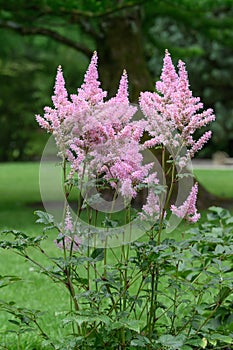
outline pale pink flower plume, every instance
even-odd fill
[[[52,96],[52,100],[54,105],[54,107],[58,109],[61,105],[65,105],[68,101],[68,95],[67,91],[65,87],[65,82],[61,66],[59,66],[57,70],[56,81],[54,89],[54,96]]]
[[[198,189],[198,184],[196,183],[192,188],[192,189],[188,197],[184,203],[181,206],[177,207],[175,205],[171,205],[171,208],[170,208],[173,214],[181,218],[183,218],[190,222],[194,223],[198,221],[200,219],[200,215],[197,211],[196,206],[197,197]]]
[[[131,105],[128,98],[128,78],[125,70],[122,74],[116,96],[107,101],[103,101],[103,94],[100,99],[94,98],[90,107],[90,94],[88,99],[88,93],[95,91],[99,89],[99,83],[95,83],[98,77],[97,66],[97,56],[95,53],[85,76],[85,82],[78,91],[78,96],[72,98],[74,105],[77,106],[73,119],[72,135],[67,156],[73,170],[81,174],[83,170],[83,162],[88,155],[89,161],[87,166],[89,173],[102,175],[107,181],[114,179],[117,181],[110,181],[110,185],[116,188],[120,191],[122,195],[129,197],[136,196],[135,186],[148,174],[149,166],[142,165],[142,157],[139,142],[144,130],[144,121],[131,121],[137,109],[136,107]],[[80,105],[83,106],[80,110]]]
[[[94,105],[104,101],[102,100],[107,96],[107,92],[102,90],[99,86],[100,86],[100,83],[98,79],[98,72],[97,67],[98,57],[96,52],[94,52],[90,63],[84,78],[84,82],[81,87],[81,88],[78,89],[78,99],[87,101],[91,104]]]
[[[69,251],[72,248],[73,251],[79,251],[82,242],[81,238],[76,235],[72,236],[68,235],[63,235],[60,233],[57,238],[54,242],[58,248],[62,250],[64,249]]]
[[[67,232],[73,233],[73,224],[71,214],[68,206],[66,210],[65,223],[65,228],[64,226],[65,232]]]
[[[73,222],[69,207],[67,207],[66,212],[64,223],[64,235],[60,232],[56,240],[54,241],[57,246],[61,249],[70,250],[72,246],[72,250],[75,251],[79,250],[80,247],[82,242],[80,238],[76,235],[74,235],[74,231],[73,233],[74,227]]]
[[[41,127],[46,129],[50,132],[58,131],[61,126],[61,123],[68,117],[69,117],[72,112],[72,106],[68,99],[68,94],[65,87],[65,83],[63,75],[61,66],[59,66],[57,71],[56,80],[54,88],[54,95],[52,96],[52,100],[55,108],[53,109],[50,107],[45,107],[44,109],[45,113],[43,118],[37,114],[36,119]]]
[[[109,181],[111,186],[115,187],[117,182],[117,189],[126,197],[136,197],[136,187],[148,174],[151,165],[143,165],[140,150],[142,147],[139,143],[145,127],[145,121],[131,121],[137,110],[137,107],[131,105],[129,101],[128,84],[128,79],[126,71],[123,71],[116,96],[104,102],[107,93],[101,89],[99,79],[97,66],[98,60],[97,53],[94,52],[84,78],[84,82],[77,91],[77,94],[72,94],[69,102],[62,70],[60,66],[58,68],[54,90],[54,95],[52,98],[54,108],[46,107],[44,117],[36,116],[37,121],[41,126],[54,135],[60,154],[70,162],[71,166],[70,179],[76,172],[81,179],[85,164],[85,171],[92,176],[100,175],[104,177],[106,181]],[[66,217],[67,225],[69,227],[68,216]],[[110,181],[113,177],[115,181]]]
[[[41,127],[45,129],[49,132],[52,133],[55,139],[58,149],[61,153],[65,153],[67,137],[66,136],[67,131],[64,122],[71,117],[73,112],[73,108],[72,104],[68,99],[68,94],[65,87],[65,81],[63,75],[61,66],[59,66],[57,71],[56,80],[54,88],[54,95],[52,96],[52,100],[54,105],[54,109],[50,107],[46,106],[44,109],[44,116],[36,115],[36,119],[38,123]]]
[[[128,102],[126,103],[130,102],[128,100],[129,93],[128,95],[128,79],[126,70],[124,70],[120,80],[118,91],[115,98],[113,99],[117,102],[123,102],[121,103]]]
[[[153,188],[152,187],[149,191],[147,198],[146,204],[143,205],[142,209],[142,213],[140,213],[140,216],[142,220],[147,219],[149,218],[154,220],[155,221],[159,218],[160,212],[160,207],[159,196],[154,193]]]
[[[200,112],[204,107],[199,97],[193,97],[189,85],[188,75],[184,63],[180,60],[178,64],[178,72],[177,74],[169,53],[166,49],[163,65],[162,73],[160,79],[156,84],[157,93],[143,92],[140,96],[140,106],[146,118],[147,123],[146,128],[152,139],[146,142],[146,146],[151,147],[157,144],[162,144],[169,147],[174,158],[182,147],[187,147],[186,158],[193,157],[195,153],[201,149],[211,136],[211,131],[206,132],[197,142],[193,137],[194,132],[198,129],[205,126],[216,119],[211,108]],[[186,164],[183,159],[182,166]]]
[[[124,196],[126,198],[132,198],[136,196],[136,192],[133,187],[131,180],[129,178],[125,178],[127,179],[123,181],[121,187],[121,192],[122,196]]]

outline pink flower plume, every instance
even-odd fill
[[[188,197],[184,203],[181,206],[177,207],[175,205],[171,205],[171,209],[172,213],[181,218],[185,218],[188,221],[194,223],[198,221],[200,217],[200,215],[197,211],[196,206],[197,197],[198,189],[198,184],[196,183],[192,188],[190,193]]]
[[[56,108],[60,108],[58,107],[62,104],[66,104],[68,100],[67,99],[68,95],[67,91],[65,87],[65,82],[61,66],[59,66],[57,70],[56,80],[54,88],[54,96],[52,96],[52,100],[55,107]]]
[[[93,104],[101,103],[106,96],[108,94],[100,88],[100,83],[98,79],[98,75],[97,64],[98,59],[97,52],[94,52],[91,61],[87,70],[85,74],[84,81],[84,82],[79,90],[78,88],[78,98],[81,99],[85,100]]]
[[[128,79],[126,70],[124,70],[120,80],[120,82],[117,94],[115,98],[116,101],[119,102],[128,102]]]

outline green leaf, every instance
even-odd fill
[[[93,314],[90,310],[90,313],[86,315],[85,314],[83,315],[81,314],[73,318],[64,320],[64,325],[66,322],[66,324],[74,321],[80,326],[84,323],[93,324],[91,323],[98,322],[102,322],[106,325],[108,326],[110,323],[111,319],[106,315],[97,315]]]
[[[231,288],[227,287],[223,287],[220,291],[218,295],[217,296],[217,302],[221,304],[228,296],[232,294],[233,290]]]
[[[231,336],[228,336],[220,334],[214,334],[212,335],[211,335],[210,339],[213,341],[218,340],[216,341],[220,341],[228,344],[233,344],[233,340]]]
[[[111,323],[110,327],[113,331],[114,330],[122,328],[126,328],[134,331],[138,333],[140,333],[141,328],[143,324],[143,321],[136,320],[132,320],[122,319],[121,320]]]
[[[177,336],[174,336],[170,334],[164,334],[159,338],[159,342],[163,345],[167,347],[170,347],[170,349],[179,349],[184,345],[185,337],[181,335]]]
[[[41,223],[46,225],[51,224],[49,225],[54,224],[54,219],[52,215],[46,212],[41,211],[37,210],[39,211],[35,211],[34,214],[38,216],[40,218],[36,220],[36,223]]]
[[[77,277],[76,277],[75,281],[79,284],[81,284],[83,286],[87,286],[88,284],[88,279],[87,278]]]
[[[233,216],[231,217],[226,220],[226,224],[232,224],[233,222]]]
[[[150,345],[150,340],[146,337],[139,335],[137,335],[137,338],[131,340],[130,346],[139,347],[146,347],[149,343]]]
[[[206,338],[202,338],[196,337],[192,339],[189,339],[186,343],[190,345],[192,345],[196,347],[201,347],[199,348],[205,349],[208,343],[207,344],[207,340]]]
[[[222,254],[225,250],[225,249],[222,245],[218,244],[217,245],[215,248],[215,249],[214,253],[218,255],[218,254]]]
[[[111,323],[110,325],[110,329],[112,330],[116,330],[122,328],[123,326],[121,322],[116,321],[116,322]]]
[[[102,248],[98,248],[94,249],[94,250],[91,255],[92,256],[90,257],[96,261],[100,261],[104,259],[104,249]]]
[[[214,218],[214,216],[216,220],[217,218],[222,219],[226,219],[230,217],[231,216],[229,211],[225,209],[220,207],[213,206],[209,208],[209,212],[210,211],[215,215],[211,217],[211,220],[215,219]]]
[[[126,322],[124,322],[124,324],[126,327],[127,328],[134,331],[138,333],[140,333],[140,330],[142,322],[141,322],[137,320],[130,320]]]
[[[20,322],[15,320],[9,320],[7,321],[15,325],[20,326]]]
[[[153,189],[154,194],[156,195],[160,195],[162,193],[166,193],[167,189],[167,186],[163,185],[155,185]]]
[[[105,218],[102,223],[103,223],[104,227],[109,228],[114,228],[120,225],[119,224],[119,223],[120,222],[111,220],[107,217],[105,217]]]
[[[13,282],[21,281],[22,279],[20,277],[16,276],[12,276],[8,275],[4,276],[0,275],[0,288],[2,288],[8,285]]]

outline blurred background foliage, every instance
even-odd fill
[[[47,137],[37,126],[33,115],[38,113],[43,114],[43,105],[50,105],[57,65],[62,64],[68,92],[73,93],[82,82],[84,74],[93,51],[98,50],[100,76],[103,88],[108,89],[110,96],[115,93],[122,70],[126,68],[129,73],[131,102],[135,102],[141,90],[153,90],[155,81],[159,79],[165,48],[169,50],[175,64],[179,58],[185,61],[189,73],[190,83],[194,96],[200,96],[206,107],[214,107],[218,119],[212,124],[213,138],[201,153],[199,157],[210,157],[218,150],[224,151],[233,156],[233,12],[233,0],[102,0],[29,0],[0,0],[0,79],[1,83],[0,104],[0,161],[39,159]]]

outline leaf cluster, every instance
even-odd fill
[[[74,303],[74,308],[66,313],[61,326],[65,329],[73,329],[72,334],[64,336],[62,340],[52,340],[42,329],[37,321],[40,312],[21,309],[12,303],[1,302],[0,308],[14,316],[11,322],[24,331],[31,330],[31,322],[34,330],[39,328],[39,333],[52,348],[61,349],[105,349],[117,349],[121,346],[126,349],[179,349],[179,350],[228,348],[232,345],[233,327],[233,270],[232,266],[233,246],[233,218],[227,210],[217,207],[211,207],[204,222],[198,227],[186,231],[182,240],[164,239],[159,245],[154,237],[137,242],[122,248],[123,259],[119,257],[116,252],[112,251],[115,257],[106,265],[104,248],[83,248],[69,256],[55,258],[46,255],[40,245],[47,236],[30,237],[22,232],[14,231],[3,232],[7,237],[12,236],[11,240],[1,240],[0,245],[2,249],[13,249],[29,261],[38,267],[37,271],[46,275],[55,282],[63,284]],[[29,250],[33,247],[45,255],[50,266],[44,265],[30,257]],[[48,225],[53,223],[52,216],[38,212],[39,222]],[[17,281],[16,276],[1,276],[2,287]]]

